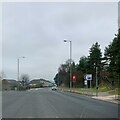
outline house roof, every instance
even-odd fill
[[[13,85],[18,85],[20,83],[18,81],[11,79],[3,79],[2,81],[3,83],[7,83]]]
[[[45,82],[52,83],[50,81],[43,79],[34,79],[29,82],[31,83],[41,83]]]

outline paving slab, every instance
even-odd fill
[[[119,104],[120,102],[118,98],[119,98],[119,95],[110,95],[108,96],[101,96],[95,97],[97,96],[92,97],[92,98],[101,100],[115,103]]]

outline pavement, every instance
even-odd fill
[[[83,91],[85,92],[81,91],[73,90],[59,89],[61,91],[68,92],[75,93],[83,95],[89,96],[94,99],[100,100],[108,102],[110,102],[118,104],[120,103],[120,95],[111,95],[107,92],[99,92],[97,97],[95,92],[89,92]]]
[[[52,90],[47,88],[42,88],[44,89],[38,89],[26,91],[4,91],[2,94],[2,117],[5,118],[118,118],[118,105],[113,103],[101,101],[102,100],[97,100],[90,97],[77,94],[69,92],[53,91]]]
[[[107,95],[109,96],[104,96],[92,97],[92,98],[105,101],[114,103],[119,104],[120,104],[120,100],[118,99],[120,96],[118,95]]]

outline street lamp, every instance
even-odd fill
[[[69,64],[70,68],[70,89],[72,85],[72,79],[71,81],[72,77],[72,70],[71,66],[72,54],[72,41],[70,41],[66,39],[64,39],[64,42],[69,42],[70,44],[70,60]]]
[[[22,57],[18,57],[17,61],[18,65],[18,82],[19,80],[19,60],[22,58],[26,58],[24,56]]]

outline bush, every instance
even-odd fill
[[[19,86],[18,89],[19,91],[23,91],[27,89],[26,88],[25,86]]]

